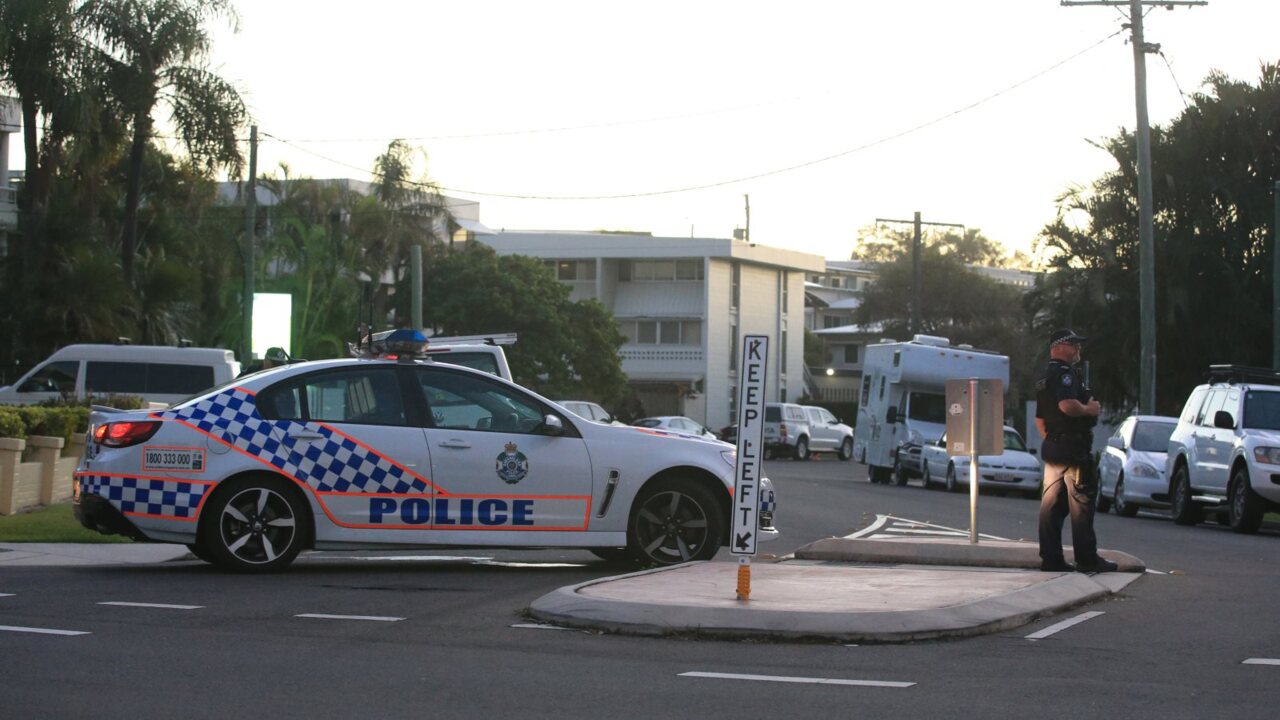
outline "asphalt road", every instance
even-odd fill
[[[197,562],[142,567],[5,568],[0,580],[0,625],[89,633],[69,635],[0,631],[0,718],[452,717],[545,718],[586,717],[1008,717],[1274,718],[1280,705],[1280,664],[1244,664],[1249,659],[1280,659],[1280,527],[1269,525],[1257,536],[1239,536],[1212,524],[1188,529],[1146,513],[1134,519],[1099,516],[1100,544],[1140,556],[1153,570],[1114,600],[1092,604],[1008,633],[961,641],[869,646],[639,638],[523,626],[522,607],[556,587],[625,571],[579,551],[498,552],[322,553],[305,557],[286,574],[262,577],[229,576]],[[762,548],[779,555],[815,539],[865,530],[889,514],[874,533],[938,532],[910,521],[967,529],[968,497],[910,487],[869,485],[862,466],[825,459],[812,462],[771,461],[765,468],[779,489],[781,539]],[[980,530],[1004,538],[1034,538],[1036,502],[984,494],[979,503]],[[1026,637],[1088,612],[1101,613],[1035,641]],[[735,679],[686,673],[764,676],[790,680]],[[191,609],[101,603],[197,606]],[[306,617],[302,615],[362,616],[370,619]],[[913,683],[905,688],[862,683]]]

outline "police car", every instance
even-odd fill
[[[388,339],[382,352],[363,357],[298,363],[244,377],[164,410],[93,414],[86,451],[75,474],[75,515],[88,528],[143,540],[184,543],[201,559],[237,571],[275,571],[288,565],[304,549],[349,549],[379,547],[579,547],[608,559],[664,565],[711,558],[727,541],[736,449],[725,443],[641,428],[608,426],[584,421],[527,389],[480,371],[426,359],[418,332]],[[775,538],[773,484],[762,481],[759,538]]]

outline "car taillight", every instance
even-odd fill
[[[787,431],[787,427],[785,423],[780,423],[780,437],[785,440],[788,434]]]
[[[95,428],[94,435],[95,442],[108,447],[128,447],[148,440],[156,433],[161,425],[161,421],[123,421],[104,424]]]

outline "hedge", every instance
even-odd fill
[[[75,434],[84,433],[87,429],[90,411],[88,407],[73,406],[69,407],[11,406],[0,406],[0,437],[21,439],[32,435],[61,437],[68,441]]]

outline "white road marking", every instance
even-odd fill
[[[299,618],[343,620],[390,622],[402,621],[406,618],[399,617],[346,615],[329,614],[310,613],[294,615]]]
[[[1150,574],[1167,575],[1168,573],[1148,568],[1144,571]]]
[[[876,521],[871,525],[863,529],[849,535],[844,538],[851,539],[860,538],[875,532],[887,523],[891,516],[885,515],[877,515]]]
[[[931,529],[925,529],[905,528],[892,527],[884,529],[888,537],[894,534],[916,534],[936,536],[950,536],[967,537],[969,533],[961,531],[946,531]]]
[[[527,623],[519,623],[509,626],[513,628],[526,629],[559,630],[564,631],[575,630],[575,628],[564,627],[551,624]]]
[[[15,595],[12,593],[0,593],[0,597],[11,597]]]
[[[677,675],[683,677],[740,680],[793,683],[836,685],[871,687],[908,688],[913,686],[917,683],[910,682],[855,680],[832,678],[817,678],[782,676],[703,672],[684,672]]]
[[[1106,613],[1099,611],[1089,611],[1064,621],[1055,624],[1026,636],[1026,639],[1033,640],[1039,640],[1083,622]]]
[[[151,608],[165,609],[188,610],[201,609],[206,606],[192,605],[150,603],[119,601],[107,601],[96,603],[100,605],[128,607]]]
[[[1250,658],[1243,661],[1242,664],[1251,665],[1271,665],[1280,666],[1280,659],[1272,658]]]
[[[76,631],[55,629],[12,626],[0,626],[0,631],[17,632],[67,636],[86,635],[91,633],[84,631]]]

